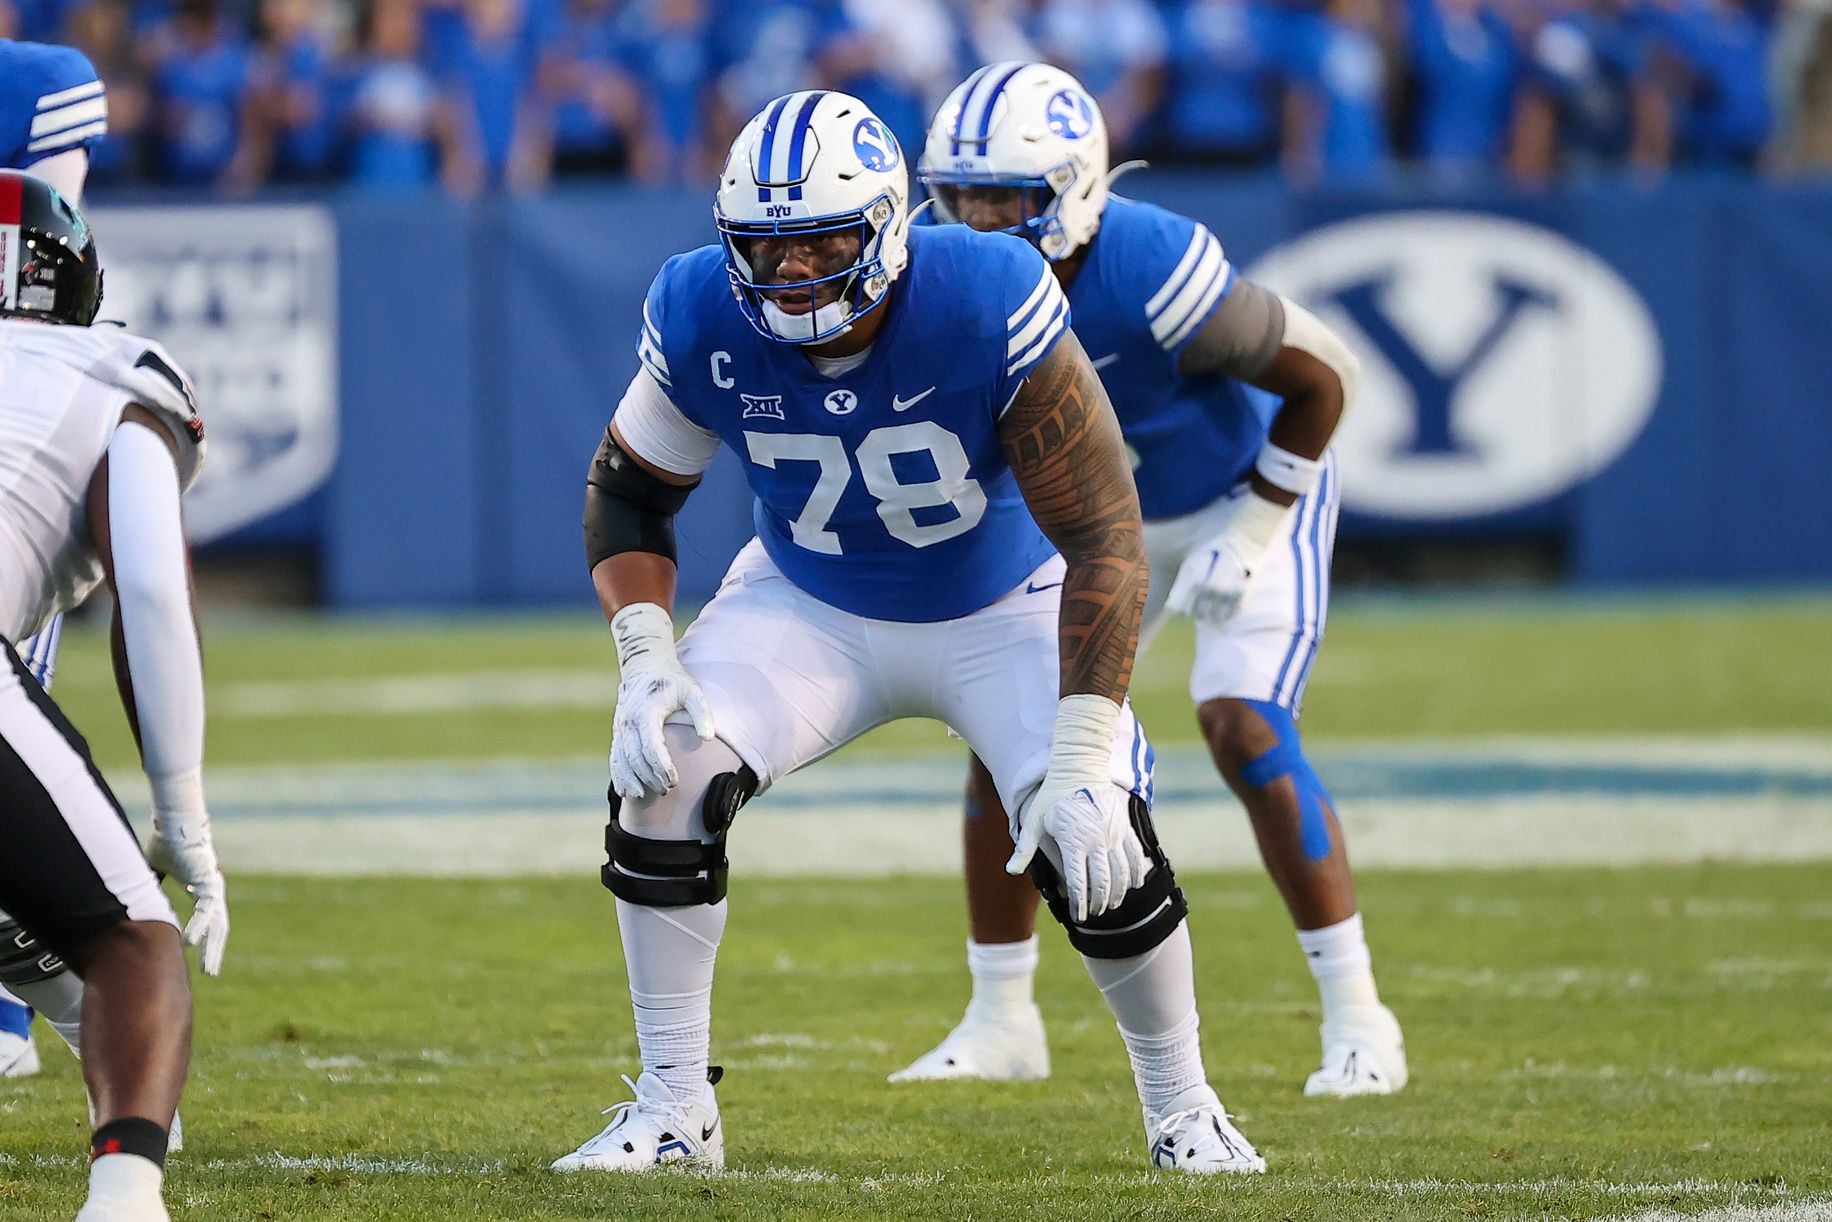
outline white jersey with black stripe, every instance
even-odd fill
[[[141,402],[163,421],[177,442],[181,480],[189,485],[202,459],[202,429],[185,376],[157,344],[112,327],[72,327],[0,318],[0,634],[16,642],[37,631],[53,617],[82,603],[103,575],[85,516],[89,485],[128,403]]]

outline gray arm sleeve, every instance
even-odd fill
[[[1285,310],[1280,296],[1240,277],[1223,302],[1186,347],[1178,364],[1181,374],[1218,373],[1251,382],[1263,373],[1282,347],[1285,327]]]

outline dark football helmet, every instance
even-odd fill
[[[0,170],[0,316],[22,317],[85,327],[92,323],[101,305],[103,276],[91,230],[80,212],[47,182],[20,171]]]

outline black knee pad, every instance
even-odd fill
[[[1158,842],[1146,802],[1133,794],[1129,808],[1132,825],[1153,866],[1143,883],[1129,892],[1118,906],[1078,924],[1072,918],[1067,893],[1059,873],[1041,851],[1033,858],[1030,871],[1053,916],[1065,929],[1071,944],[1080,954],[1099,959],[1128,959],[1148,952],[1163,942],[1188,916],[1187,902],[1176,882],[1169,862]]]
[[[725,855],[727,835],[735,814],[756,791],[759,779],[751,768],[741,765],[738,771],[718,774],[710,781],[702,806],[702,819],[713,841],[649,839],[625,831],[618,821],[622,801],[613,789],[609,794],[610,817],[606,831],[607,863],[600,869],[603,885],[621,900],[648,907],[674,907],[717,903],[726,896],[729,863]]]
[[[64,961],[11,919],[0,919],[0,983],[9,986],[27,986],[51,979],[69,970]]]

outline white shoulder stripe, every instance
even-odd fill
[[[1183,323],[1162,342],[1162,347],[1172,351],[1185,342],[1206,318],[1226,288],[1230,276],[1225,261],[1222,274],[1212,279],[1201,297],[1187,315]]]
[[[27,145],[27,152],[34,153],[59,150],[76,145],[89,138],[105,135],[108,129],[106,119],[101,119],[80,127],[57,132],[32,141]]]
[[[1008,335],[1008,359],[1016,356],[1033,345],[1038,337],[1066,308],[1066,300],[1052,272],[1045,270],[1046,282],[1041,286],[1042,292],[1035,295],[1038,305],[1023,322]]]
[[[29,135],[35,139],[49,133],[106,118],[107,112],[107,100],[103,97],[96,97],[52,109],[41,109],[32,122]]]
[[[1018,327],[1021,321],[1035,309],[1043,296],[1056,281],[1052,270],[1046,266],[1042,277],[1022,305],[1007,320],[1008,332]]]
[[[38,99],[35,109],[40,112],[55,108],[76,101],[101,95],[104,91],[104,85],[99,79],[42,96]]]
[[[1065,301],[1059,301],[1053,310],[1033,343],[1008,361],[1007,376],[1013,375],[1024,369],[1038,358],[1067,326],[1068,313]]]
[[[1194,268],[1204,249],[1206,240],[1211,240],[1211,236],[1205,226],[1197,224],[1190,242],[1177,266],[1158,291],[1146,304],[1147,317],[1155,317],[1173,297]]]
[[[1196,262],[1175,291],[1157,312],[1148,312],[1154,337],[1162,346],[1173,346],[1173,338],[1186,329],[1193,320],[1201,317],[1200,309],[1212,303],[1226,282],[1228,264],[1219,242],[1205,232],[1203,244]]]

